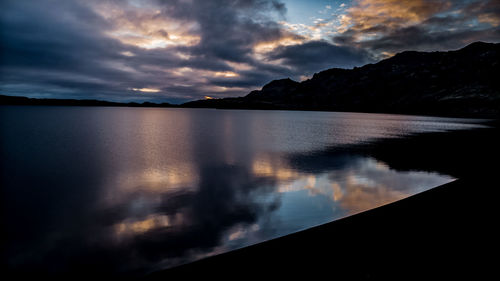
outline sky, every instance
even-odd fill
[[[310,78],[314,73],[334,67],[349,68],[375,62],[405,50],[436,51],[459,49],[475,41],[500,42],[500,1],[496,0],[301,0],[63,0],[1,0],[0,5],[0,94],[46,98],[95,99],[126,102],[140,101],[180,103],[209,97],[218,98],[245,95],[275,79],[289,78],[300,81]]]

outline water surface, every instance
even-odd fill
[[[165,109],[161,108],[2,106],[0,110],[2,205],[7,236],[5,256],[9,269],[22,272],[29,271],[56,274],[84,270],[131,276],[165,268],[288,234],[395,201],[453,180],[450,176],[420,171],[397,171],[377,159],[346,152],[316,159],[314,155],[319,151],[419,133],[467,129],[483,126],[476,120],[377,114],[285,111],[244,111],[197,109]]]

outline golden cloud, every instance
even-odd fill
[[[436,14],[445,11],[451,7],[451,3],[446,0],[439,0],[435,1],[427,0],[359,0],[351,8],[347,9],[347,13],[339,18],[340,24],[338,28],[338,32],[343,33],[349,30],[355,32],[354,41],[362,41],[377,37],[381,34],[389,32],[393,30],[419,24]]]
[[[492,13],[486,13],[478,15],[478,21],[483,23],[487,23],[495,27],[496,27],[500,26],[500,15]]]
[[[259,42],[259,43],[253,46],[253,48],[254,52],[258,54],[262,54],[273,51],[275,49],[280,46],[287,46],[299,44],[304,43],[306,38],[294,35],[287,35],[289,36],[284,36],[276,40]]]
[[[224,78],[238,77],[239,75],[240,74],[230,71],[225,71],[221,72],[216,72],[213,74],[217,77],[226,77]]]
[[[131,45],[147,49],[163,48],[171,46],[190,46],[197,45],[201,40],[200,36],[196,34],[197,26],[196,22],[189,22],[176,20],[163,16],[160,10],[152,6],[138,6],[130,7],[110,2],[101,3],[97,2],[94,10],[111,23],[113,27],[107,34],[125,44]]]
[[[159,89],[151,88],[132,88],[133,91],[137,91],[149,93],[153,93],[160,92],[160,90]]]
[[[444,11],[450,7],[451,3],[448,1],[412,0],[359,0],[356,5],[348,9],[348,16],[344,19],[344,23],[350,25],[353,30],[366,30],[381,25],[392,28],[407,26],[419,23],[437,13]]]

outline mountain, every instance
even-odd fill
[[[500,117],[500,44],[477,42],[455,51],[441,52],[426,52],[406,51],[374,64],[370,64],[352,69],[344,69],[334,68],[317,73],[310,79],[299,83],[289,79],[275,80],[266,85],[260,90],[254,91],[243,97],[192,101],[182,106],[191,107],[270,109],[319,110],[369,112],[415,114],[444,115],[472,117]]]

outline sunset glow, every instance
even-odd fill
[[[159,89],[149,88],[132,88],[133,91],[138,91],[148,93],[156,93],[161,91]]]

